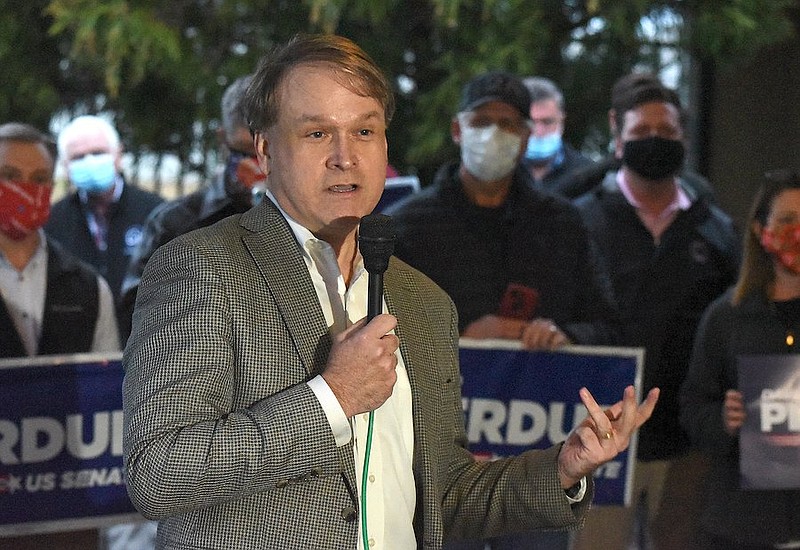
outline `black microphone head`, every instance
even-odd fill
[[[389,259],[393,252],[396,236],[391,216],[377,213],[365,216],[360,220],[358,242],[360,251],[364,260],[365,269],[371,274],[383,274],[388,267]]]

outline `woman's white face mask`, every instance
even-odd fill
[[[461,160],[467,171],[479,180],[488,182],[498,180],[509,175],[517,165],[522,139],[519,135],[501,130],[496,124],[480,127],[473,127],[468,125],[468,113],[459,113]]]

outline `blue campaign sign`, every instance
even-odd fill
[[[124,483],[122,457],[122,370],[120,354],[103,355],[89,354],[0,360],[0,537],[15,534],[93,527],[142,519],[129,501]],[[586,415],[577,393],[583,384],[592,391],[599,403],[617,402],[625,386],[638,380],[642,351],[623,348],[572,348],[562,353],[533,353],[512,349],[476,347],[464,339],[461,348],[462,374],[464,378],[464,407],[471,448],[478,456],[492,458],[558,442]],[[627,453],[597,472],[595,502],[599,504],[622,503],[625,497],[625,482],[631,474],[627,456],[634,455],[635,439]]]
[[[128,498],[124,483],[122,463],[122,399],[121,392],[123,373],[120,354],[39,357],[0,361],[0,535],[90,527],[123,521],[140,519]]]
[[[637,398],[641,399],[641,368],[644,352],[639,348],[619,348],[571,346],[557,352],[532,352],[521,350],[517,344],[495,341],[490,342],[462,339],[460,345],[460,358],[463,383],[463,402],[467,435],[470,449],[477,457],[488,460],[517,454],[531,448],[546,448],[564,439],[587,415],[578,393],[581,387],[587,387],[600,405],[610,405],[621,399],[624,388],[632,384],[637,388]],[[595,505],[629,505],[630,485],[633,471],[631,457],[635,457],[636,440],[634,436],[628,449],[595,473]]]

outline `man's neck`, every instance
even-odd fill
[[[35,231],[20,240],[14,240],[5,235],[0,232],[0,249],[8,262],[18,271],[22,271],[27,265],[35,253],[40,243],[39,231]]]
[[[512,181],[513,176],[513,172],[502,179],[490,182],[485,182],[477,179],[465,169],[462,165],[459,169],[459,177],[465,194],[470,202],[478,206],[488,208],[498,208],[504,204],[508,196]]]
[[[621,169],[623,172],[623,178],[633,196],[639,204],[640,208],[650,213],[658,213],[662,212],[671,204],[675,201],[677,194],[677,181],[675,177],[671,176],[662,180],[651,180],[644,178],[632,170],[623,165]]]
[[[553,160],[555,159],[550,159],[542,163],[529,163],[529,171],[534,180],[539,181],[546,177],[548,173],[552,170]]]
[[[87,193],[87,200],[88,204],[92,205],[99,204],[109,204],[113,201],[115,192],[115,188],[114,186],[104,191],[97,193]]]
[[[355,269],[358,257],[357,232],[355,229],[345,235],[334,235],[326,233],[314,233],[315,237],[328,243],[333,249],[336,255],[338,265],[346,286],[349,288]]]
[[[345,283],[345,287],[349,288],[355,271],[355,267],[358,254],[358,249],[356,245],[357,239],[355,234],[339,247],[334,247],[337,254],[337,261]]]

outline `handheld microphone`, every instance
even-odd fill
[[[382,312],[383,298],[383,275],[388,267],[389,259],[393,252],[396,236],[391,217],[383,214],[369,214],[360,220],[358,242],[364,262],[365,268],[369,274],[368,285],[367,320],[370,321]]]
[[[393,252],[396,236],[391,217],[383,214],[371,214],[361,218],[358,239],[359,249],[363,258],[365,268],[369,274],[368,283],[367,322],[371,321],[374,317],[382,313],[383,299],[383,275],[388,267],[389,259]],[[364,549],[368,548],[367,505],[367,491],[366,491],[374,421],[374,411],[370,411],[368,415],[368,423],[361,483],[361,532]]]

